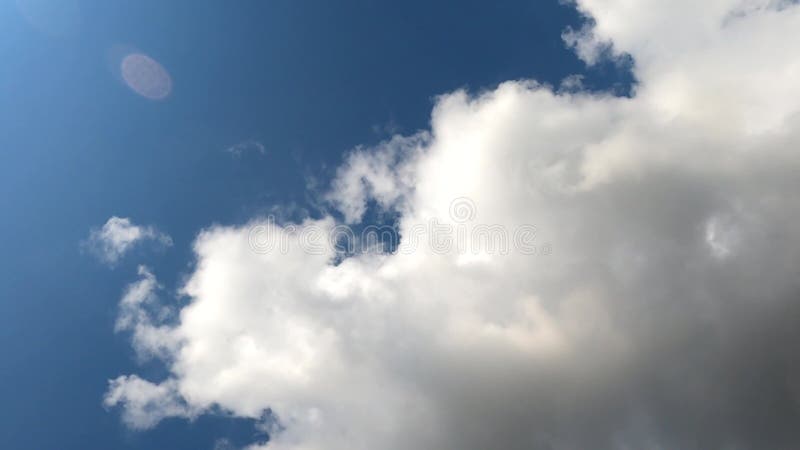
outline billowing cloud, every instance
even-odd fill
[[[105,403],[122,406],[128,421],[143,428],[171,415],[187,417],[219,408],[240,417],[261,418],[267,408],[279,422],[264,450],[443,449],[585,449],[671,448],[790,449],[800,443],[800,352],[796,344],[800,335],[800,235],[795,224],[800,216],[800,83],[800,8],[795,3],[752,0],[677,1],[581,0],[577,5],[596,24],[568,38],[590,62],[600,45],[606,55],[631,55],[639,84],[632,99],[549,88],[530,81],[509,82],[476,97],[458,91],[440,98],[433,112],[430,134],[392,140],[377,149],[360,149],[347,160],[327,197],[351,223],[360,221],[369,201],[398,212],[401,241],[394,254],[367,253],[340,260],[328,239],[340,226],[331,217],[280,226],[262,219],[240,227],[212,227],[196,240],[197,266],[182,291],[191,299],[167,334],[169,379],[150,382],[132,375],[114,380]],[[254,250],[252,230],[258,228],[284,244],[269,252]],[[505,252],[464,236],[487,236],[487,230],[514,243]]]
[[[122,218],[113,216],[100,228],[91,230],[89,238],[84,242],[84,246],[101,260],[111,265],[115,264],[129,251],[137,244],[146,241],[151,241],[160,246],[172,246],[172,238],[151,226],[141,226],[133,224],[129,218]]]

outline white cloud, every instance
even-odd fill
[[[260,142],[256,140],[250,140],[244,141],[226,148],[225,151],[232,154],[235,157],[241,157],[243,154],[251,152],[257,153],[262,155],[266,154],[266,149],[264,145]]]
[[[141,279],[128,287],[119,304],[119,312],[115,328],[116,332],[130,332],[132,336],[132,343],[140,358],[144,360],[154,357],[168,359],[178,348],[179,343],[172,328],[167,325],[174,315],[172,310],[158,301],[157,292],[160,288],[156,278],[146,266],[140,266],[138,270]]]
[[[368,152],[358,149],[350,154],[339,170],[332,190],[326,197],[344,216],[347,223],[359,223],[366,211],[368,200],[372,200],[385,209],[390,209],[398,206],[398,201],[406,196],[413,187],[413,167],[407,162],[414,159],[430,137],[425,132],[409,137],[396,136]]]
[[[104,399],[104,404],[108,407],[120,405],[124,406],[123,419],[128,426],[135,429],[145,429],[150,428],[166,417],[177,417],[192,418],[195,414],[176,393],[176,383],[173,379],[160,384],[156,384],[142,379],[135,375],[130,376],[122,376],[110,381],[109,388]]]
[[[140,279],[127,287],[119,305],[119,312],[115,327],[115,332],[130,332],[132,344],[140,360],[159,358],[167,362],[180,350],[180,344],[175,329],[167,325],[173,317],[172,311],[158,300],[157,292],[160,288],[156,278],[146,266],[139,266],[138,271]],[[150,428],[166,417],[194,417],[198,412],[185,402],[176,392],[176,382],[171,379],[157,385],[134,375],[120,377],[110,381],[109,389],[104,398],[104,404],[108,407],[120,405],[124,406],[123,421],[133,428],[140,429]]]
[[[127,423],[146,428],[169,416],[189,417],[218,407],[240,417],[260,418],[268,407],[281,423],[265,450],[460,449],[794,448],[800,440],[798,340],[800,240],[796,224],[800,214],[800,155],[800,68],[800,6],[751,1],[674,2],[606,0],[582,0],[578,7],[597,21],[589,36],[634,56],[639,84],[633,99],[583,93],[558,93],[532,82],[510,82],[475,98],[459,91],[438,99],[429,136],[393,140],[374,150],[362,149],[349,156],[328,197],[350,222],[360,222],[369,200],[400,212],[400,236],[408,236],[420,224],[458,225],[450,211],[453,199],[468,198],[476,205],[474,219],[462,226],[534,224],[537,242],[552,244],[551,255],[483,253],[465,263],[462,253],[436,251],[435,243],[423,240],[412,253],[400,249],[393,255],[363,254],[332,264],[337,251],[302,252],[302,230],[314,226],[328,231],[337,225],[331,217],[284,227],[260,219],[241,227],[213,227],[203,232],[194,244],[198,263],[183,291],[191,300],[170,330],[169,379],[156,385],[132,376],[113,380],[105,403],[122,406]],[[254,225],[269,227],[291,244],[285,252],[260,253],[252,250],[248,230]],[[153,285],[144,274],[145,285],[129,292],[151,292]]]
[[[90,251],[103,261],[111,265],[115,264],[130,250],[137,244],[144,241],[153,241],[158,245],[167,247],[172,245],[172,239],[167,235],[150,226],[139,226],[132,223],[130,219],[113,216],[99,229],[92,229],[89,238],[84,244]]]

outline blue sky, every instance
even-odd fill
[[[307,203],[306,178],[312,176],[326,184],[343,154],[358,145],[371,145],[396,132],[407,133],[427,127],[433,97],[463,87],[477,92],[507,79],[532,78],[556,84],[567,75],[583,72],[597,89],[628,82],[625,72],[611,64],[589,72],[560,39],[563,27],[582,23],[574,10],[554,2],[413,1],[409,2],[348,1],[134,2],[78,2],[78,20],[53,32],[34,21],[48,23],[48,1],[33,19],[22,14],[23,0],[0,3],[0,148],[0,207],[4,212],[0,227],[5,253],[16,256],[0,261],[0,328],[3,334],[1,440],[5,448],[161,448],[184,449],[211,448],[219,437],[247,443],[255,432],[247,421],[209,417],[190,424],[175,419],[148,433],[129,432],[101,403],[108,379],[139,367],[125,337],[113,333],[117,301],[124,285],[135,277],[135,261],[125,260],[112,271],[80,250],[87,233],[113,215],[134,217],[139,223],[156,224],[175,239],[171,249],[140,254],[157,269],[164,284],[173,290],[188,271],[192,240],[199,230],[214,223],[235,224],[282,204],[315,210]],[[115,62],[128,50],[145,53],[163,65],[172,77],[174,89],[168,98],[158,102],[138,96],[122,82]],[[265,154],[247,152],[237,159],[224,149],[250,140],[263,143]]]
[[[797,418],[795,333],[799,240],[795,229],[798,126],[796,32],[800,16],[795,2],[725,0],[707,5],[578,1],[449,1],[305,0],[177,1],[1,0],[0,7],[0,241],[0,447],[12,449],[233,449],[267,440],[263,427],[273,400],[259,389],[262,382],[286,387],[275,395],[283,440],[258,449],[342,449],[403,447],[394,436],[372,433],[386,416],[418,448],[584,448],[587,441],[601,449],[637,448],[656,442],[670,448],[793,448],[800,439],[790,424]],[[335,222],[359,227],[381,221],[409,224],[444,217],[453,198],[468,199],[482,221],[507,226],[534,223],[554,252],[550,258],[418,254],[418,258],[354,256],[350,264],[320,266],[311,255],[274,261],[247,255],[235,260],[225,250],[247,234],[244,225],[271,215],[324,228]],[[142,263],[158,278],[157,297],[168,305],[186,342],[167,352],[176,366],[139,358],[129,333],[115,331],[122,295],[142,276]],[[293,377],[244,362],[237,365],[210,357],[197,367],[185,355],[215,335],[245,341],[225,349],[268,348],[299,361],[306,350],[249,324],[249,315],[308,336],[320,366]],[[114,408],[103,406],[112,379],[129,373],[163,386],[186,410],[146,403],[158,426],[138,431],[123,414],[135,408],[135,393],[124,394]],[[90,235],[113,217],[128,218],[157,241],[134,247],[113,264],[99,258]],[[126,83],[121,61],[129,54],[147,55],[172,79],[165,98],[147,99]],[[219,312],[239,334],[193,328],[201,311],[226,294],[232,309]],[[338,384],[342,394],[309,374],[330,373],[332,383],[364,375],[363,392]],[[396,402],[412,400],[436,426],[422,429]],[[248,301],[273,297],[291,316],[267,316]],[[225,390],[196,380],[229,373],[244,381]],[[374,356],[350,367],[336,358],[361,352]],[[363,221],[350,221],[346,209],[368,203]],[[231,285],[223,296],[203,283],[211,278]],[[558,89],[564,78],[581,75],[573,93]],[[578,33],[572,49],[562,35],[569,29]],[[363,339],[354,344],[346,340],[353,329]],[[375,406],[364,392],[379,392]]]

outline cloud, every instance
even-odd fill
[[[140,358],[144,360],[156,357],[167,359],[179,348],[179,343],[172,328],[167,325],[174,316],[174,312],[169,308],[158,301],[157,292],[160,288],[155,276],[147,267],[141,265],[138,269],[140,280],[128,286],[120,302],[118,316],[115,327],[116,332],[131,332],[133,346]]]
[[[130,332],[132,344],[141,362],[157,357],[167,362],[181,348],[175,329],[167,325],[174,317],[172,310],[159,302],[157,293],[160,288],[156,278],[146,266],[139,266],[138,271],[140,279],[127,287],[119,304],[119,312],[115,327],[115,332]],[[168,380],[160,384],[150,382],[133,375],[119,377],[109,382],[109,389],[104,398],[104,406],[111,407],[121,405],[124,409],[123,419],[126,424],[135,429],[145,429],[153,426],[166,417],[178,417],[193,418],[197,413],[176,392],[174,380]]]
[[[270,442],[251,447],[265,450],[480,449],[795,448],[799,441],[800,363],[800,287],[798,283],[800,192],[800,91],[799,76],[800,6],[764,1],[660,2],[656,1],[582,0],[576,6],[595,22],[581,45],[610,42],[614,52],[632,56],[639,84],[632,99],[579,92],[557,92],[531,81],[509,82],[475,97],[459,91],[440,97],[433,111],[430,132],[355,151],[344,163],[327,198],[350,223],[360,222],[369,201],[398,213],[401,242],[395,254],[360,254],[338,262],[330,244],[317,252],[304,251],[309,228],[330,232],[339,225],[332,216],[281,226],[260,218],[240,227],[210,227],[195,240],[196,266],[182,291],[190,300],[170,329],[169,378],[156,385],[133,375],[112,380],[106,404],[122,406],[126,421],[142,429],[170,416],[187,417],[219,408],[237,416],[260,419],[267,408],[276,419]],[[483,225],[536,226],[535,242],[552,245],[549,254],[531,254],[516,247],[506,254],[475,249],[445,251],[427,235],[412,243],[416,228],[433,222],[465,233]],[[253,252],[250,229],[267,226],[289,244],[281,252]],[[453,199],[468,199],[474,208],[466,218],[452,213]]]
[[[213,450],[237,450],[237,447],[233,444],[227,439],[218,439],[215,443]]]
[[[110,265],[114,265],[129,251],[137,244],[144,241],[152,241],[161,246],[167,247],[172,245],[172,239],[167,235],[150,226],[144,227],[133,224],[130,219],[113,216],[99,229],[91,229],[89,238],[82,245],[104,262]]]
[[[240,157],[244,154],[254,152],[262,155],[266,154],[266,150],[264,145],[260,142],[255,140],[248,140],[243,142],[236,144],[225,149],[226,152],[231,153],[235,157]]]
[[[142,379],[135,375],[121,376],[109,382],[109,388],[104,399],[104,406],[109,407],[123,405],[123,421],[130,427],[134,429],[146,429],[152,427],[165,418],[172,417],[192,418],[196,415],[177,394],[176,383],[173,379],[160,384],[156,384]]]
[[[398,136],[367,152],[357,150],[350,154],[342,166],[338,169],[333,188],[325,197],[344,217],[347,223],[359,223],[366,211],[368,200],[376,201],[383,209],[391,209],[410,192],[413,182],[413,167],[406,163],[415,156],[429,138],[428,133],[418,133],[417,135],[406,137]]]

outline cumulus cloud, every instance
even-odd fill
[[[150,240],[160,246],[172,246],[172,239],[167,235],[150,226],[140,226],[133,224],[130,219],[113,216],[100,228],[91,230],[89,238],[84,242],[84,246],[101,260],[111,265],[115,264],[130,250],[139,243]]]
[[[332,217],[281,226],[261,219],[239,227],[211,227],[194,242],[197,264],[182,292],[191,300],[167,333],[169,378],[157,384],[127,375],[112,381],[105,404],[122,406],[126,422],[143,429],[169,416],[188,417],[218,408],[239,416],[259,419],[268,408],[277,420],[269,442],[251,447],[264,450],[443,449],[585,449],[673,448],[790,449],[800,443],[800,351],[795,344],[800,336],[800,235],[795,224],[800,216],[800,155],[800,53],[800,7],[793,3],[752,0],[674,1],[579,0],[577,6],[595,25],[576,37],[589,56],[595,43],[632,56],[639,84],[632,98],[549,89],[531,81],[509,82],[476,97],[458,91],[441,97],[433,110],[430,134],[392,140],[376,149],[359,149],[346,160],[328,197],[349,222],[359,223],[369,200],[398,213],[401,242],[393,254],[361,254],[339,261],[331,245],[306,252],[307,228],[331,231],[338,225]],[[485,224],[512,229],[535,224],[537,241],[553,246],[550,254],[446,250],[425,236],[412,243],[416,228],[433,222],[465,233]],[[265,226],[288,243],[283,251],[253,252],[249,229]],[[466,219],[452,212],[453,199],[469,199],[475,207]]]

